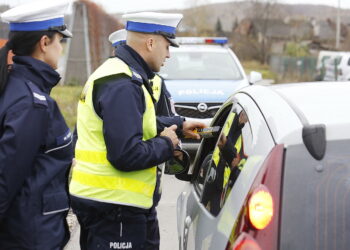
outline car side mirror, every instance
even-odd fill
[[[262,80],[263,78],[262,79],[262,74],[258,72],[254,71],[251,71],[249,75],[249,83],[252,85]]]
[[[187,173],[191,162],[189,154],[185,151],[181,149],[175,149],[174,152],[174,157],[166,162],[165,161],[165,166],[164,173],[170,175],[174,175],[178,174]]]

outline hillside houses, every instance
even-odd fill
[[[259,43],[268,41],[271,45],[272,52],[280,52],[281,46],[282,45],[288,42],[302,42],[308,41],[309,44],[316,44],[323,48],[331,48],[334,46],[336,29],[334,21],[328,20],[291,20],[287,18],[283,20],[279,19],[268,19],[264,20],[260,19],[254,19],[244,18],[237,26],[233,32],[241,36],[247,36],[256,38]],[[345,41],[348,35],[348,27],[342,23],[341,30],[341,40]]]

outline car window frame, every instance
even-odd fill
[[[200,183],[197,183],[197,189],[201,192],[196,194],[200,197],[200,202],[203,206],[211,215],[216,216],[218,215],[224,206],[228,197],[230,194],[232,187],[239,176],[241,171],[237,169],[234,173],[230,166],[231,171],[229,175],[233,174],[233,178],[236,174],[235,180],[232,186],[228,189],[227,185],[230,186],[228,180],[230,179],[226,179],[226,184],[220,192],[216,191],[217,184],[221,185],[225,182],[226,167],[220,166],[224,168],[219,169],[217,164],[223,164],[222,160],[226,161],[221,154],[218,159],[219,161],[213,166],[214,157],[214,151],[211,159],[210,159],[202,187],[200,187]],[[247,114],[245,109],[243,105],[238,102],[232,105],[230,112],[227,116],[224,124],[228,123],[229,114],[236,113],[234,114],[238,116],[243,112]],[[249,133],[249,137],[243,135],[243,129],[242,132],[242,137],[244,137],[244,145],[252,144],[253,136],[250,122],[248,116],[246,121],[249,125],[245,131]],[[210,200],[205,204],[204,203],[205,187],[210,196]],[[223,131],[220,131],[220,133],[215,144],[214,150],[218,150],[220,138]],[[211,177],[214,170],[215,179],[213,183],[208,183],[208,181]],[[233,118],[231,125],[227,133],[230,133],[235,118]],[[215,202],[216,208],[212,207],[209,202],[215,201]],[[222,195],[224,195],[224,201],[222,201]],[[247,137],[251,140],[246,141]],[[241,158],[243,159],[249,159],[248,158]],[[219,177],[218,174],[222,174]],[[203,161],[201,165],[202,168]],[[218,195],[214,197],[213,195]],[[214,193],[211,192],[214,190]],[[215,169],[212,171],[214,167]],[[236,172],[237,170],[240,172]]]
[[[210,152],[215,148],[217,142],[217,138],[213,138],[205,138],[201,144],[199,149],[198,150],[195,162],[196,165],[193,166],[192,174],[191,179],[191,184],[192,184],[197,195],[201,192],[200,188],[196,183],[195,179],[196,180],[200,170],[201,165],[206,155]],[[222,126],[225,122],[227,117],[231,111],[234,104],[235,103],[230,103],[230,104],[224,107],[223,108],[223,112],[219,110],[220,114],[215,120],[212,125],[213,126]],[[199,158],[201,159],[197,160],[197,156],[201,157]],[[220,129],[219,134],[222,133]]]
[[[202,198],[203,192],[204,182],[202,187],[197,181],[201,168],[203,162],[205,158],[210,152],[214,150],[217,145],[219,136],[216,136],[214,144],[212,138],[211,139],[210,143],[208,143],[208,139],[204,139],[203,143],[203,147],[206,148],[205,150],[201,149],[199,153],[202,155],[200,160],[196,162],[198,163],[197,164],[194,168],[193,174],[192,177],[192,183],[195,191],[198,196],[198,197]],[[230,106],[226,107],[226,112],[222,110],[222,113],[225,112],[214,124],[214,126],[220,125],[222,127],[226,121],[230,113],[234,112],[234,110],[237,109],[237,105],[241,111],[245,111],[246,112],[243,105],[239,103],[235,98],[234,100]],[[253,140],[253,136],[251,124],[248,117],[248,119],[247,123],[249,124],[249,131],[251,138],[251,140]],[[221,135],[221,129],[219,135]]]

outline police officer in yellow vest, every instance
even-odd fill
[[[199,139],[198,135],[191,131],[197,127],[205,127],[202,123],[184,121],[183,117],[156,117],[154,104],[155,100],[149,81],[169,57],[169,45],[176,46],[175,37],[176,28],[182,17],[182,14],[146,13],[127,14],[122,17],[126,20],[127,40],[126,44],[117,47],[116,57],[109,59],[98,68],[90,77],[85,86],[78,105],[77,128],[79,137],[75,149],[76,164],[73,169],[70,187],[72,206],[77,215],[82,230],[80,241],[81,249],[159,249],[159,234],[158,223],[155,209],[152,205],[157,192],[157,171],[155,166],[172,158],[174,149],[179,141],[177,135],[182,135],[193,138]]]
[[[152,88],[154,98],[156,102],[156,116],[175,116],[175,109],[173,99],[164,82],[164,80],[159,74],[155,74],[154,78],[150,80],[150,84]],[[109,35],[109,40],[115,49],[114,56],[117,49],[117,46],[122,45],[126,43],[126,38],[127,32],[125,29],[121,29],[114,32]]]
[[[156,116],[166,116],[170,117],[175,116],[175,109],[173,100],[170,93],[167,89],[163,79],[159,75],[155,73],[154,77],[150,81],[150,86],[152,87],[153,95],[155,102]],[[121,45],[126,44],[127,31],[125,29],[121,29],[114,32],[109,35],[109,40],[115,50],[113,52],[115,57],[116,55],[117,47]],[[153,207],[156,207],[161,197],[161,187],[159,187],[159,192],[156,192],[153,201]],[[162,178],[163,170],[164,165],[160,165],[158,169],[157,178],[157,185],[160,185],[160,179]],[[155,188],[158,190],[158,187]]]

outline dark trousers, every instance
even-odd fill
[[[159,243],[160,239],[159,234],[159,228],[156,209],[153,207],[150,209],[141,209],[132,207],[115,205],[102,208],[90,207],[83,206],[72,199],[72,207],[78,218],[81,227],[80,244],[82,250],[115,249],[144,249],[155,250],[159,249]]]

